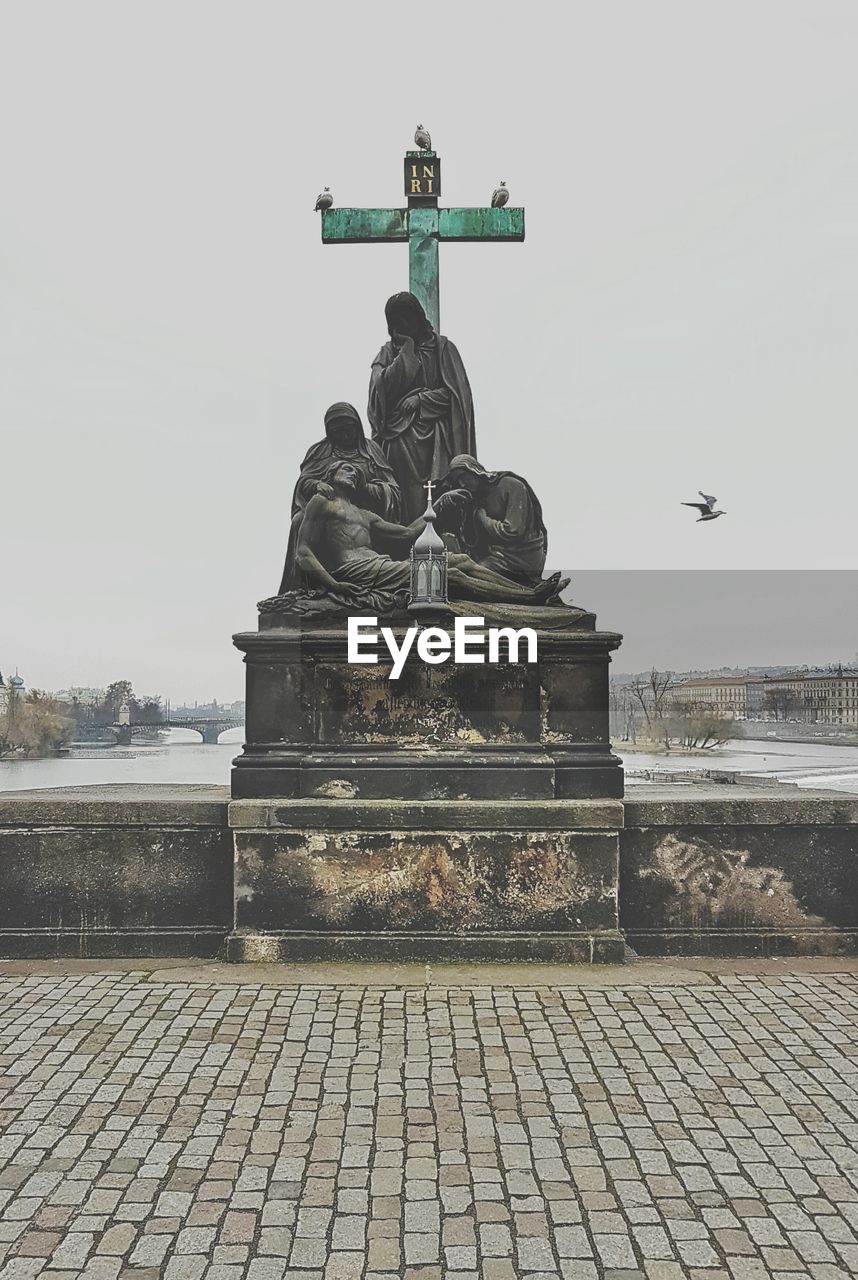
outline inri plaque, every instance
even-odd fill
[[[406,154],[404,168],[404,193],[409,200],[420,200],[435,201],[441,195],[441,165],[440,158],[432,153],[423,152]]]

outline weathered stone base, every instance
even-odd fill
[[[233,801],[229,817],[235,840],[235,930],[228,945],[231,958],[434,960],[480,959],[621,960],[624,951],[617,920],[618,838],[623,806],[616,801],[319,801],[310,800],[246,801]]]
[[[620,914],[630,945],[643,954],[688,954],[734,956],[821,955],[855,954],[858,937],[858,797],[783,790],[760,795],[740,786],[705,787],[675,785],[664,788],[640,788],[625,801],[625,825],[621,838]]]
[[[232,837],[228,827],[225,788],[192,786],[87,787],[0,794],[0,955],[7,958],[213,956],[221,950],[232,921]]]
[[[429,666],[410,660],[397,680],[390,679],[390,661],[369,665],[349,664],[346,627],[341,623],[324,628],[271,627],[233,637],[244,654],[247,671],[246,741],[232,772],[232,794],[236,799],[313,797],[344,781],[360,799],[473,800],[622,797],[623,768],[611,749],[608,726],[608,671],[611,654],[621,641],[618,634],[591,630],[538,632],[538,662]],[[393,627],[401,641],[405,623]]]
[[[534,744],[499,748],[444,751],[340,747],[312,753],[267,746],[246,747],[234,763],[232,782],[233,795],[238,799],[323,796],[327,789],[348,786],[363,799],[385,799],[392,796],[415,800],[437,800],[466,797],[477,800],[508,799],[580,799],[623,796],[623,772],[611,754],[597,745],[548,752]]]
[[[649,930],[631,929],[625,934],[629,945],[641,955],[656,956],[672,955],[734,957],[829,956],[858,955],[858,929],[811,928],[788,931],[775,929],[689,929],[683,930],[653,929]]]
[[[223,954],[227,934],[224,926],[134,929],[91,929],[79,930],[56,928],[0,929],[0,957],[7,959],[63,958],[82,958],[95,959],[184,957],[213,958]]]
[[[227,940],[227,959],[237,963],[341,962],[438,963],[479,962],[537,962],[571,964],[623,963],[625,946],[619,930],[586,933],[481,933],[468,935],[445,933],[370,934],[234,931]]]

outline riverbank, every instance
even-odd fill
[[[646,739],[640,736],[634,741],[614,740],[614,749],[622,755],[644,751],[655,754],[673,755],[679,752],[688,755],[698,754],[705,757],[733,743],[747,742],[784,743],[813,746],[858,747],[858,731],[816,731],[808,726],[774,726],[769,722],[734,722],[731,726],[731,736],[727,743],[715,744],[706,747],[686,748],[675,743],[665,748],[664,739]]]
[[[812,726],[787,723],[775,724],[763,721],[740,721],[731,726],[734,739],[753,741],[773,741],[793,742],[799,744],[809,744],[858,747],[858,729],[843,728],[839,730],[836,726],[829,726],[824,729],[817,729]]]
[[[632,756],[638,753],[645,753],[655,755],[663,755],[667,757],[679,754],[691,757],[711,757],[718,750],[718,746],[689,748],[675,744],[669,748],[665,747],[663,739],[655,740],[647,740],[642,738],[633,742],[629,741],[617,741],[613,743],[613,750],[622,757]]]

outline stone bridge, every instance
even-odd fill
[[[210,745],[217,744],[220,734],[226,730],[242,727],[241,719],[225,717],[207,718],[173,719],[165,721],[161,727],[168,728],[180,728],[193,729],[201,734],[203,743]]]
[[[200,734],[203,744],[212,745],[217,744],[221,733],[227,730],[242,727],[242,720],[230,717],[208,718],[169,719],[152,725],[138,724],[115,724],[110,727],[117,733],[117,745],[129,745],[135,732],[151,729],[160,730],[170,728],[192,729]]]

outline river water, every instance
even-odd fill
[[[161,744],[135,743],[126,747],[115,747],[74,749],[69,756],[38,760],[0,761],[0,792],[18,790],[119,783],[203,783],[228,784],[231,762],[240,751],[243,740],[243,728],[225,731],[218,745],[203,745],[197,733],[183,729],[170,729]]]
[[[231,760],[240,752],[243,729],[226,731],[218,745],[202,745],[197,735],[188,730],[173,729],[161,744],[76,750],[68,757],[27,761],[0,761],[0,792],[113,783],[228,783]],[[624,760],[629,784],[636,782],[635,775],[650,768],[661,773],[709,769],[734,771],[794,782],[803,787],[833,789],[858,794],[858,747],[789,742],[737,740],[704,755],[664,754],[629,751]],[[615,744],[615,749],[623,756],[622,744]]]

